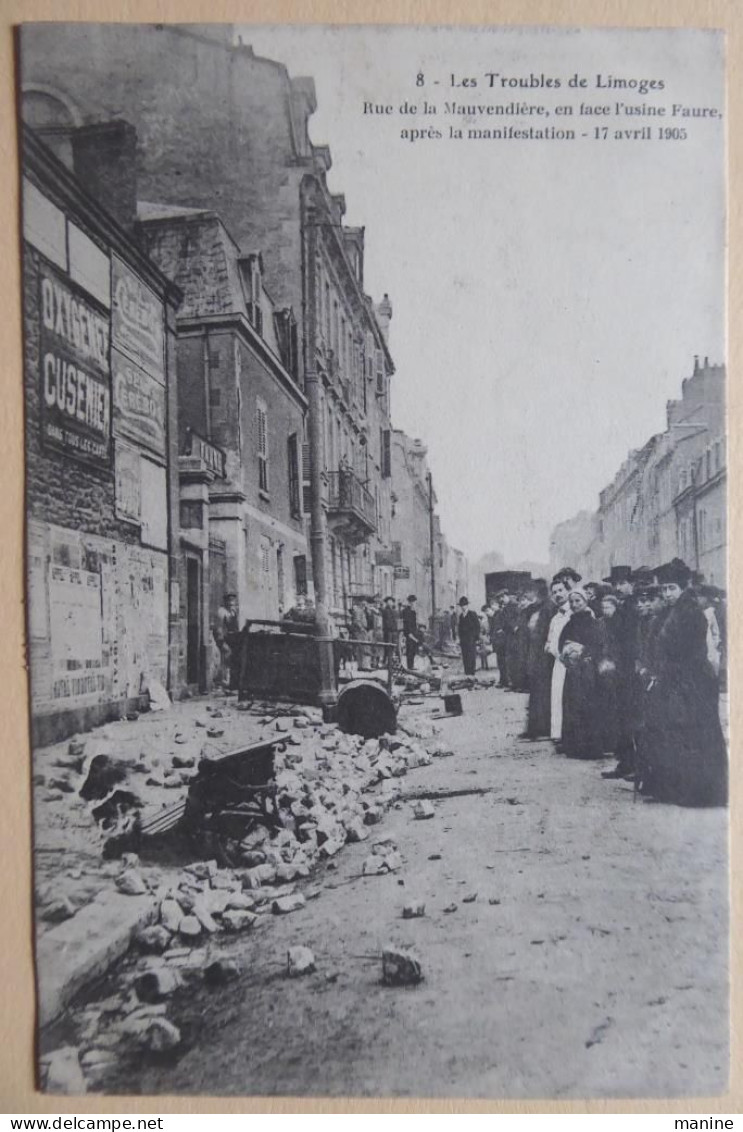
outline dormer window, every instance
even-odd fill
[[[261,253],[257,253],[240,258],[241,277],[246,304],[248,319],[259,335],[263,335],[263,311],[262,307],[263,289],[263,266]]]

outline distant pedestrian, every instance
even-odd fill
[[[397,611],[393,597],[389,596],[384,599],[382,611],[382,625],[383,639],[386,646],[384,650],[386,665],[389,665],[399,650],[399,623]]]
[[[237,687],[239,626],[237,594],[229,593],[225,595],[223,604],[218,608],[213,629],[213,635],[220,654],[220,670],[218,676],[218,681],[226,691]]]
[[[449,622],[451,641],[457,641],[457,627],[458,617],[455,606],[451,604],[449,612]]]
[[[458,634],[462,655],[465,675],[474,675],[476,671],[477,657],[477,648],[481,630],[480,619],[475,611],[469,609],[469,602],[465,596],[459,599],[460,613],[458,624]]]
[[[404,640],[406,657],[406,668],[414,669],[419,643],[419,631],[415,606],[417,601],[416,596],[412,594],[408,597],[406,606],[402,609],[402,628]]]

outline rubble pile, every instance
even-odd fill
[[[48,1056],[47,1089],[80,1092],[80,1074],[93,1089],[124,1057],[142,1050],[153,1056],[177,1052],[182,1036],[167,1016],[169,1000],[196,980],[214,988],[240,976],[240,964],[222,949],[238,936],[258,929],[275,915],[294,914],[319,892],[296,888],[318,864],[329,862],[345,844],[369,840],[370,850],[360,869],[365,877],[398,871],[403,863],[394,841],[375,833],[386,807],[401,797],[401,777],[450,753],[436,738],[437,728],[429,719],[412,716],[403,722],[397,734],[365,740],[302,712],[261,715],[262,738],[279,739],[274,758],[275,804],[281,828],[256,825],[237,845],[239,863],[233,868],[221,867],[216,860],[200,861],[178,868],[149,866],[130,851],[119,860],[100,862],[98,884],[112,886],[121,894],[152,897],[152,920],[137,929],[119,981],[121,992],[81,1010],[76,1060],[69,1046]],[[154,759],[141,757],[123,775],[120,761],[107,756],[96,764],[110,798],[128,788],[134,774],[150,781]],[[101,790],[90,787],[91,759],[69,770],[78,790],[97,795],[83,802],[88,809],[102,805]],[[48,920],[74,916],[78,906],[59,890],[45,894]],[[285,973],[292,978],[314,971],[314,956],[305,948],[295,948],[285,960]],[[196,768],[189,763],[190,752],[170,754],[184,795]],[[397,973],[387,972],[390,983],[415,982],[420,976],[414,965],[396,955]],[[407,915],[424,915],[424,905],[414,906]],[[169,772],[150,787],[164,786]]]

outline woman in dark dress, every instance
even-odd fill
[[[570,758],[594,759],[602,757],[603,751],[598,674],[601,640],[596,620],[589,607],[585,591],[577,587],[570,591],[569,600],[571,615],[559,638],[560,655],[567,668],[563,696],[563,714],[562,743],[566,756]]]
[[[602,748],[604,753],[615,753],[618,741],[618,669],[620,665],[621,649],[621,630],[616,617],[618,606],[618,598],[612,594],[605,594],[600,600],[601,619],[597,623],[597,631],[599,639],[598,670],[598,679],[600,714],[602,737]]]
[[[667,609],[654,642],[656,677],[650,692],[653,718],[660,741],[656,750],[652,777],[653,795],[659,800],[687,806],[711,806],[727,804],[727,751],[719,719],[718,683],[707,653],[707,622],[690,585],[691,572],[681,560],[675,559],[657,571]]]

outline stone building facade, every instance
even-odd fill
[[[667,402],[667,430],[650,438],[643,447],[630,453],[610,484],[601,491],[596,512],[584,512],[556,527],[551,537],[550,560],[553,569],[572,563],[587,580],[605,577],[612,565],[655,566],[677,555],[712,584],[725,588],[727,572],[725,366],[695,358],[692,374],[683,380],[681,398]]]
[[[125,230],[29,129],[23,135],[23,282],[28,601],[28,627],[34,742],[45,742],[131,710],[156,683],[175,690],[181,682],[184,641],[182,612],[175,596],[179,589],[177,446],[175,370],[175,310],[180,297],[177,289],[142,253]],[[132,139],[128,126],[120,121],[102,131],[82,128],[66,135],[68,160],[79,172],[95,147],[102,174],[107,151],[124,151]]]
[[[185,555],[197,558],[208,582],[206,597],[210,625],[226,593],[237,594],[240,623],[247,619],[279,619],[300,593],[306,594],[308,573],[302,483],[302,452],[305,439],[306,400],[298,384],[297,328],[293,310],[276,308],[263,282],[263,257],[259,252],[244,256],[219,217],[213,212],[151,204],[140,206],[139,236],[149,256],[183,292],[177,323],[181,505],[181,540]]]
[[[23,98],[41,123],[54,118],[53,105],[64,105],[69,117],[81,123],[122,114],[135,125],[138,136],[136,171],[142,200],[217,212],[243,256],[263,250],[263,280],[277,310],[295,311],[297,383],[303,390],[308,373],[322,384],[323,427],[318,452],[326,540],[327,605],[340,616],[354,594],[391,591],[393,570],[389,563],[390,485],[389,383],[393,368],[384,332],[391,310],[387,301],[376,308],[363,289],[364,231],[343,225],[344,200],[328,190],[326,176],[332,162],[327,147],[312,144],[307,123],[316,106],[313,80],[290,77],[282,64],[256,56],[248,46],[234,44],[229,26],[37,25],[22,28]],[[304,461],[304,493],[309,498],[309,458]],[[50,57],[55,59],[53,87],[47,70]]]

